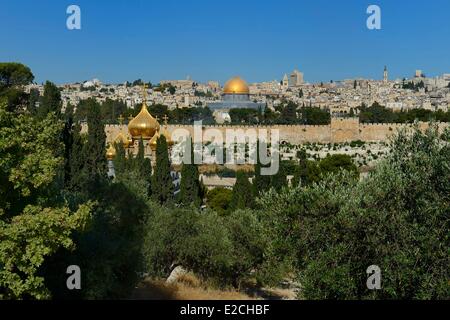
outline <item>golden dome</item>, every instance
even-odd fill
[[[150,147],[152,151],[156,151],[157,141],[160,136],[159,131],[159,129],[158,129],[153,136],[149,142]]]
[[[173,146],[174,143],[172,139],[171,140],[171,135],[169,131],[168,131],[166,127],[163,127],[161,131],[161,135],[164,135],[166,139],[168,147],[169,146]]]
[[[124,147],[124,148],[128,148],[131,143],[131,141],[121,132],[119,132],[119,133],[114,140],[115,143],[122,143]]]
[[[249,88],[246,82],[239,77],[235,77],[231,79],[225,84],[224,89],[224,91],[223,89],[224,94],[249,94]]]
[[[137,139],[142,137],[142,139],[147,140],[151,139],[160,126],[156,119],[148,112],[146,103],[144,101],[142,108],[140,112],[136,117],[132,119],[128,125],[129,131],[133,139]]]
[[[116,154],[116,150],[113,146],[112,143],[107,150],[106,153],[107,160],[113,160],[113,158],[114,158]]]
[[[171,136],[168,130],[166,130],[168,129],[163,127],[161,130],[157,130],[155,134],[149,142],[150,147],[152,151],[155,151],[156,149],[158,137],[159,139],[162,134],[166,139],[166,141],[168,146],[172,146],[174,143],[171,138]]]

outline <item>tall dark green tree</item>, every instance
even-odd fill
[[[66,119],[70,118],[74,119],[74,106],[69,102],[68,102],[66,107],[65,110],[64,114]]]
[[[144,144],[142,138],[139,140],[138,152],[136,156],[133,160],[133,169],[135,170],[139,177],[141,177],[148,186],[147,189],[147,195],[150,196],[151,194],[152,171],[151,161],[150,159],[145,157],[145,151]]]
[[[301,123],[308,125],[326,125],[330,124],[331,120],[331,116],[329,111],[327,110],[323,110],[317,107],[304,107],[300,109],[301,115]]]
[[[35,89],[31,89],[30,92],[27,109],[30,113],[30,114],[35,115],[37,111],[37,107],[36,106],[39,101],[40,97],[39,90]]]
[[[126,152],[124,146],[122,142],[119,142],[114,145],[116,150],[116,154],[113,160],[114,169],[116,177],[119,176],[124,173],[127,169],[128,163],[127,164]]]
[[[167,142],[165,136],[161,135],[157,140],[156,153],[156,164],[155,171],[153,177],[151,186],[152,190],[152,196],[155,201],[161,204],[165,203],[169,201],[173,198],[173,185],[172,178],[170,174],[170,163],[169,159]]]
[[[306,184],[307,178],[307,169],[308,171],[307,164],[307,155],[306,151],[304,149],[297,151],[297,157],[299,160],[298,166],[296,168],[294,173],[294,177],[292,181],[292,186],[295,187],[302,185],[302,186]]]
[[[66,187],[69,191],[76,192],[81,192],[85,190],[86,184],[85,158],[84,149],[84,141],[83,137],[81,133],[81,127],[79,124],[75,124],[72,133],[72,142],[70,152],[70,156],[68,157],[70,166],[70,172],[67,178],[66,183]]]
[[[254,207],[254,195],[252,191],[253,187],[250,181],[249,181],[247,173],[241,170],[236,173],[236,182],[234,186],[230,205],[230,209],[234,211],[234,210],[241,209],[250,208]]]
[[[304,187],[308,186],[321,180],[321,170],[317,161],[309,160],[307,158],[307,152],[303,149],[297,152],[297,158],[299,158],[299,162],[294,171],[294,176],[292,180],[292,186],[297,187],[299,186]]]
[[[34,80],[34,76],[29,67],[26,66],[20,63],[0,63],[0,89],[10,87],[26,85],[30,83]]]
[[[26,85],[32,82],[34,78],[34,76],[28,67],[19,63],[0,63],[0,97],[5,97],[7,106],[6,108],[8,111],[15,112],[28,107],[28,95],[23,90],[22,86]]]
[[[348,155],[340,154],[337,154],[328,156],[320,161],[319,166],[322,174],[332,173],[336,173],[342,170],[346,170],[355,174],[356,175],[358,171],[356,166],[353,162],[352,158]]]
[[[279,166],[278,170],[275,174],[271,176],[271,187],[275,189],[278,192],[282,190],[282,188],[286,187],[287,185],[287,176],[285,167],[282,161],[281,162],[281,157],[279,153],[277,153],[278,160]]]
[[[283,119],[283,122],[288,124],[292,124],[297,123],[298,120],[297,115],[297,111],[298,105],[293,102],[290,101],[284,106],[281,112],[281,119]]]
[[[46,283],[47,277],[41,268],[59,249],[73,247],[73,233],[77,230],[82,230],[90,215],[91,205],[85,204],[72,210],[61,200],[59,182],[63,165],[61,136],[62,124],[52,113],[41,121],[26,113],[17,114],[8,110],[5,101],[0,101],[0,299],[48,299],[52,297]]]
[[[100,181],[107,176],[107,162],[105,154],[106,136],[104,129],[104,126],[101,119],[100,106],[94,99],[89,99],[89,104],[90,106],[88,116],[88,138],[84,150],[86,157],[86,163],[85,165],[87,178],[90,186],[93,187],[97,186]]]
[[[70,175],[71,173],[71,163],[70,159],[72,151],[73,139],[73,125],[72,118],[68,118],[65,122],[64,124],[64,128],[62,134],[62,138],[64,145],[64,186],[68,186],[69,183],[71,179]]]
[[[201,205],[203,199],[201,183],[199,179],[199,173],[198,168],[196,164],[194,164],[194,149],[193,144],[191,139],[190,163],[183,163],[181,174],[180,198],[180,202],[184,205],[188,205],[193,204],[197,206]]]
[[[270,179],[271,179],[269,175],[262,175],[261,172],[261,168],[266,167],[268,166],[261,163],[260,152],[260,150],[267,150],[267,145],[265,142],[259,141],[257,143],[256,153],[257,152],[256,156],[255,173],[254,181],[253,182],[254,192],[256,196],[260,194],[262,192],[266,191],[271,188],[270,187]]]
[[[45,117],[48,113],[53,112],[58,116],[60,116],[62,103],[61,98],[61,94],[59,88],[53,83],[47,80],[44,86],[44,93],[41,99],[39,107],[37,114],[41,118]]]
[[[277,122],[279,118],[279,114],[275,113],[272,109],[267,107],[264,112],[264,123],[267,124],[273,124]]]

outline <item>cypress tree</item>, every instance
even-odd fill
[[[40,95],[39,90],[35,89],[31,89],[30,92],[28,104],[27,108],[31,115],[36,115],[37,110],[36,105],[40,98]]]
[[[78,124],[76,124],[73,129],[73,136],[72,140],[71,151],[69,159],[70,163],[70,179],[67,183],[67,186],[70,191],[79,192],[83,191],[86,186],[85,156],[83,151],[84,147],[83,138],[80,132],[82,127]]]
[[[37,112],[39,118],[43,119],[48,113],[53,112],[59,116],[61,112],[61,107],[62,103],[61,98],[61,94],[59,88],[53,83],[47,80],[44,86],[44,92],[40,102],[39,108]]]
[[[138,176],[142,178],[148,185],[147,194],[149,196],[151,195],[152,169],[151,164],[151,160],[147,158],[145,158],[145,153],[143,139],[141,138],[139,142],[138,152],[133,162],[134,169],[138,174]]]
[[[91,187],[95,188],[101,180],[107,176],[107,162],[105,154],[106,148],[106,135],[104,130],[104,126],[101,119],[100,106],[94,99],[89,99],[88,102],[89,109],[88,116],[88,139],[85,146],[86,164],[86,172],[88,181]]]
[[[152,167],[151,160],[148,158],[144,158],[144,165],[142,171],[142,177],[147,183],[148,184],[147,195],[150,197],[152,193],[152,186],[151,188],[152,180]]]
[[[181,174],[180,196],[180,200],[182,204],[186,205],[193,204],[197,206],[201,205],[203,197],[202,195],[203,189],[201,183],[199,179],[199,173],[197,165],[194,164],[194,151],[193,144],[191,138],[191,152],[190,163],[183,163]]]
[[[307,162],[307,156],[306,151],[303,149],[297,152],[297,158],[299,158],[299,163],[295,170],[294,177],[292,181],[292,186],[294,187],[298,187],[299,185],[304,186],[307,184],[307,169],[308,171]]]
[[[121,175],[125,172],[127,167],[127,163],[126,154],[124,146],[122,142],[119,142],[115,144],[116,154],[113,160],[115,174],[116,176],[117,177]]]
[[[64,114],[66,119],[71,118],[73,119],[74,117],[74,106],[69,102],[66,107]]]
[[[283,119],[283,122],[289,124],[297,123],[298,122],[297,113],[297,109],[298,105],[291,101],[287,103],[281,111],[281,119]]]
[[[252,190],[252,185],[248,179],[247,174],[241,170],[237,172],[236,178],[236,182],[233,188],[232,198],[230,204],[230,209],[233,210],[241,209],[250,208],[254,207],[254,196]]]
[[[72,118],[68,118],[65,122],[64,127],[62,134],[62,138],[64,145],[64,160],[65,158],[64,167],[64,186],[66,187],[70,184],[71,176],[71,163],[70,159],[72,151],[73,139],[74,132],[73,131],[73,125]]]
[[[154,173],[151,186],[152,190],[152,196],[155,201],[161,204],[163,204],[167,202],[173,198],[173,185],[172,178],[170,174],[170,164],[168,152],[168,148],[165,136],[161,135],[157,140],[156,151],[156,162],[155,173]]]
[[[131,158],[132,170],[134,170],[138,172],[141,172],[144,165],[144,161],[145,157],[143,140],[141,137],[138,144],[138,152],[134,158]]]
[[[278,172],[274,175],[271,176],[271,187],[275,189],[278,192],[282,190],[282,188],[287,186],[287,180],[286,169],[281,160],[281,157],[279,153],[278,154],[279,168]]]
[[[267,150],[267,146],[265,142],[261,142],[259,141],[257,142],[256,155],[256,162],[254,172],[255,170],[255,177],[253,183],[254,188],[254,192],[256,196],[265,191],[269,189],[270,189],[270,184],[271,177],[267,175],[261,175],[261,168],[262,168],[268,165],[262,165],[259,153],[260,151],[260,147],[261,147],[265,150]]]

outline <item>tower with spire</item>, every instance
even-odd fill
[[[386,83],[388,82],[388,73],[387,66],[385,66],[384,69],[383,78],[383,82]]]
[[[285,91],[289,86],[289,79],[287,75],[288,74],[284,74],[284,76],[282,82],[282,87]]]

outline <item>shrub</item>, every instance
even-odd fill
[[[349,155],[339,154],[335,154],[327,157],[320,161],[319,166],[323,174],[333,173],[337,173],[341,170],[346,170],[355,173],[357,172],[357,169],[353,162],[351,157]]]
[[[145,236],[143,250],[146,272],[155,277],[167,277],[175,266],[180,265],[204,279],[222,286],[233,285],[238,287],[242,281],[249,278],[252,270],[256,270],[262,263],[265,244],[265,238],[261,236],[262,232],[261,226],[254,213],[248,210],[239,210],[227,216],[220,216],[212,210],[200,211],[194,208],[169,208],[152,205],[152,213],[145,226]]]
[[[423,134],[417,127],[413,132],[400,132],[391,143],[391,152],[366,179],[360,182],[347,172],[329,176],[319,183],[308,187],[289,190],[277,195],[269,193],[260,201],[265,209],[261,214],[274,236],[269,246],[270,250],[278,260],[290,258],[298,273],[302,288],[302,297],[313,299],[447,299],[450,295],[448,263],[450,195],[450,146],[439,139],[438,129],[434,126]],[[367,275],[366,270],[369,265],[378,265],[382,272],[382,290],[368,290],[366,286]]]
[[[226,189],[227,188],[218,187],[220,188],[215,188],[211,190],[208,192],[206,197],[207,199],[207,203],[208,207],[212,209],[221,215],[225,214],[228,210],[229,206],[232,196],[232,190]]]

